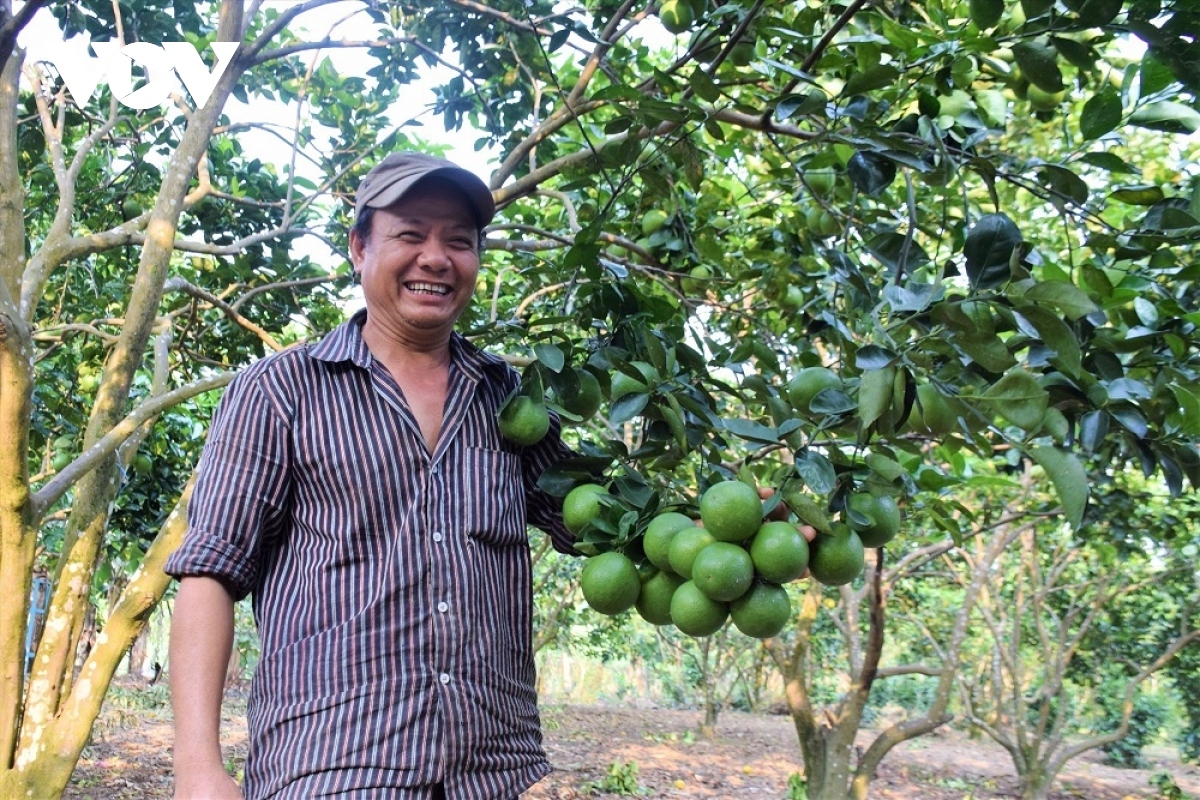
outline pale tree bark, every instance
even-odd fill
[[[163,568],[169,555],[179,546],[186,531],[186,508],[194,481],[193,476],[145,556],[142,565],[132,576],[115,604],[59,713],[38,728],[36,736],[19,752],[13,769],[0,772],[0,797],[57,796],[66,785],[100,711],[106,691],[119,664],[132,643],[143,631],[170,581]]]
[[[23,217],[23,188],[17,164],[17,90],[23,55],[18,49],[5,61],[0,72],[0,434],[6,445],[0,449],[0,583],[10,600],[0,604],[0,761],[0,771],[11,768],[24,692],[24,638],[26,623],[26,605],[23,599],[29,596],[36,539],[36,530],[26,457],[28,446],[28,420],[32,412],[33,374],[33,350],[30,328],[20,315],[16,305],[25,258],[25,239]]]

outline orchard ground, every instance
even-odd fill
[[[523,796],[529,800],[565,800],[606,794],[588,787],[602,784],[611,764],[635,764],[643,798],[788,798],[788,778],[801,769],[795,732],[788,716],[726,712],[721,715],[715,737],[709,741],[696,734],[703,712],[607,705],[542,705],[546,749],[556,771]],[[171,720],[166,687],[119,680],[114,686],[65,797],[77,800],[155,800],[171,798],[170,746]],[[989,800],[1018,797],[1012,764],[1006,753],[988,739],[971,739],[962,731],[944,727],[940,732],[900,746],[884,761],[870,796],[879,800]],[[1160,797],[1150,781],[1156,771],[1166,770],[1185,793],[1200,797],[1200,766],[1181,764],[1167,747],[1150,747],[1145,754],[1153,766],[1145,770],[1126,770],[1103,766],[1096,752],[1076,760],[1061,774],[1052,799],[1117,800]],[[238,685],[228,691],[223,728],[225,751],[231,768],[240,769],[246,752],[245,712],[246,686]],[[863,732],[859,746],[866,746],[871,732]]]

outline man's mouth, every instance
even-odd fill
[[[418,293],[428,294],[438,296],[444,296],[450,293],[451,290],[449,286],[437,284],[421,282],[411,282],[404,285],[409,290]]]

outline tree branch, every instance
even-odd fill
[[[76,483],[104,459],[113,454],[122,443],[144,422],[165,410],[206,392],[225,386],[233,379],[234,373],[226,372],[196,381],[154,398],[144,401],[100,439],[34,494],[32,501],[34,519],[40,520],[59,499]]]
[[[220,310],[234,322],[257,336],[271,349],[277,352],[283,350],[284,346],[278,343],[265,329],[243,316],[229,304],[210,292],[194,285],[182,278],[175,277],[168,280],[164,286],[164,293],[178,291],[198,299],[204,300]]]

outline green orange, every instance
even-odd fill
[[[754,565],[750,555],[744,548],[736,544],[718,541],[707,546],[698,553],[692,565],[691,579],[702,592],[712,599],[727,602],[740,598],[749,588],[754,578]]]
[[[676,512],[667,512],[656,516],[649,524],[643,538],[643,548],[646,556],[652,564],[662,570],[674,571],[670,563],[669,550],[671,542],[679,531],[695,527],[693,520],[683,514]]]
[[[597,518],[602,514],[604,507],[600,498],[608,495],[608,490],[603,486],[592,483],[585,483],[574,488],[565,496],[563,504],[563,518],[565,526],[573,533],[578,534],[591,521]]]
[[[776,583],[786,583],[801,577],[808,565],[810,553],[808,543],[797,527],[791,523],[780,521],[772,521],[763,524],[755,535],[750,547],[750,554],[757,572],[763,579]]]
[[[686,578],[691,578],[693,563],[700,551],[715,541],[711,533],[706,530],[694,526],[679,530],[672,539],[668,551],[668,557],[671,570]]]
[[[826,389],[841,389],[842,381],[836,373],[824,366],[814,366],[802,369],[794,375],[788,384],[786,390],[788,398],[795,410],[802,414],[808,414],[812,401],[818,393]]]
[[[638,569],[628,557],[614,551],[610,551],[588,558],[584,566],[581,578],[581,588],[585,599],[593,610],[606,615],[619,614],[634,606],[640,595],[642,586]]]
[[[705,595],[692,581],[687,581],[677,588],[671,600],[671,618],[676,627],[685,634],[696,637],[708,636],[720,629],[728,619],[729,608],[727,603],[714,600]]]
[[[864,547],[881,547],[893,539],[898,533],[901,523],[901,513],[895,500],[889,496],[876,497],[868,493],[860,492],[851,495],[848,501],[847,521],[858,533]]]
[[[700,504],[700,514],[705,527],[716,540],[728,542],[742,542],[755,534],[762,522],[762,505],[756,490],[745,483],[734,479],[713,484],[702,496]]]
[[[825,585],[841,585],[850,583],[862,573],[865,562],[864,546],[858,534],[846,525],[839,523],[834,525],[834,533],[818,535],[810,545],[809,571],[816,580]]]
[[[791,617],[791,603],[786,591],[780,586],[769,583],[758,583],[741,597],[731,603],[730,610],[734,625],[745,635],[757,638],[769,638],[778,634],[785,626]]]
[[[519,445],[531,446],[541,441],[549,430],[550,424],[549,413],[544,404],[522,395],[513,398],[498,416],[498,427],[502,436]]]
[[[675,591],[685,582],[682,577],[666,571],[658,571],[652,576],[642,581],[640,593],[635,605],[638,614],[646,621],[654,625],[664,625],[672,623],[671,604]]]

